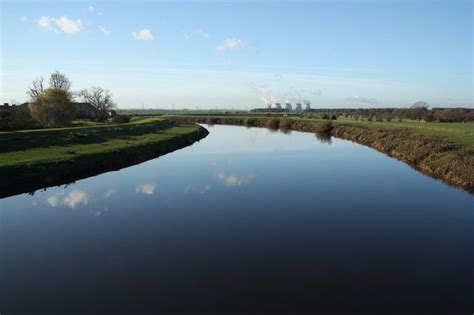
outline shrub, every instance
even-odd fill
[[[273,118],[266,120],[266,127],[272,130],[277,130],[279,127],[279,120],[274,118]]]
[[[464,110],[464,109],[459,108],[455,108],[453,109],[446,109],[438,110],[436,111],[436,115],[438,118],[440,122],[460,122],[464,121],[466,114]]]
[[[44,91],[37,99],[34,103],[29,103],[29,109],[32,117],[40,126],[48,128],[67,126],[75,118],[76,114],[75,106],[71,103],[71,94],[63,89],[55,88],[49,88]]]
[[[423,115],[422,119],[426,122],[431,122],[435,120],[435,118],[433,114],[431,113],[427,113]]]
[[[287,118],[285,117],[280,120],[279,125],[280,129],[284,130],[284,131],[292,129],[291,128],[291,121]]]
[[[20,107],[16,109],[11,117],[11,127],[14,129],[28,129],[37,128],[37,124],[33,119],[31,115],[30,110],[25,106],[20,106]]]
[[[319,125],[318,126],[316,132],[316,136],[321,142],[330,143],[331,137],[331,131],[332,131],[334,127],[332,123],[328,121],[326,122],[324,122]]]
[[[112,118],[112,122],[117,124],[128,123],[130,122],[131,118],[129,115],[121,115],[117,114]]]

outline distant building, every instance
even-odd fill
[[[280,108],[257,108],[250,110],[250,112],[257,113],[285,113],[289,112],[288,109],[281,108],[281,105]]]
[[[93,119],[96,117],[94,111],[94,107],[89,103],[82,103],[75,102],[71,103],[76,107],[76,118],[81,119]]]

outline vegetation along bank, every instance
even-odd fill
[[[208,133],[206,129],[196,125],[179,124],[159,118],[146,118],[122,124],[99,124],[91,123],[85,126],[77,127],[58,128],[0,132],[0,198],[20,193],[29,192],[45,187],[59,185],[105,172],[115,170],[148,160],[187,146],[205,137]]]
[[[324,139],[331,136],[353,141],[373,148],[390,156],[403,161],[420,171],[435,178],[441,179],[451,185],[462,188],[470,193],[474,193],[474,123],[435,123],[413,122],[400,123],[390,122],[368,122],[344,120],[330,120],[303,118],[279,117],[263,117],[241,115],[235,116],[197,116],[175,115],[166,118],[181,123],[195,123],[218,124],[240,125],[256,127],[264,127],[272,129],[293,130],[316,133],[319,138]]]

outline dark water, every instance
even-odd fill
[[[331,144],[319,142],[314,135],[294,132],[289,135],[245,127],[213,126],[207,138],[192,146],[160,158],[122,170],[79,181],[66,187],[53,188],[30,195],[25,194],[0,200],[0,314],[9,314],[20,311],[36,314],[72,311],[92,313],[112,313],[156,311],[195,313],[250,312],[377,311],[384,313],[394,310],[471,314],[474,310],[474,197],[421,174],[404,164],[365,147],[335,138]]]

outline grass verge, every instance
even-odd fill
[[[180,124],[162,119],[148,118],[121,125],[99,125],[65,128],[4,132],[0,132],[0,198],[14,194],[32,191],[39,188],[67,183],[71,181],[99,174],[103,172],[118,169],[148,160],[186,146],[206,136],[208,131],[197,125]]]

